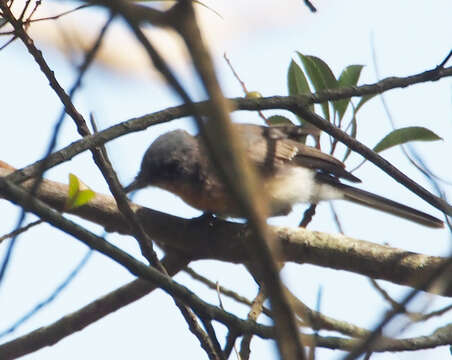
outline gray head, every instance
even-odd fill
[[[132,183],[125,188],[126,193],[135,190],[151,185],[158,185],[164,183],[170,183],[183,180],[190,181],[197,181],[196,177],[199,177],[199,171],[200,157],[199,144],[196,138],[183,130],[176,130],[164,134],[158,137],[150,146],[147,150],[142,160],[140,172]]]

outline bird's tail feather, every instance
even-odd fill
[[[423,212],[383,197],[363,190],[340,183],[334,185],[344,192],[344,199],[353,202],[363,205],[389,213],[412,221],[429,227],[438,228],[444,227],[444,223],[439,219]]]

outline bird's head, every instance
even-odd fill
[[[150,146],[146,152],[142,160],[140,172],[132,183],[124,189],[127,193],[150,185],[157,186],[168,185],[177,182],[194,180],[199,171],[199,144],[196,138],[183,130],[176,130],[164,134],[158,137]]]

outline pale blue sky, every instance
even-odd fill
[[[217,22],[218,28],[207,28],[214,40],[218,29],[231,29],[231,34],[218,34],[214,55],[224,91],[229,96],[242,96],[242,91],[221,56],[225,50],[248,89],[260,91],[264,96],[287,94],[286,79],[287,67],[296,51],[320,57],[331,66],[336,75],[348,64],[364,64],[361,84],[377,81],[372,61],[370,40],[373,35],[381,77],[410,75],[432,68],[443,60],[452,47],[450,21],[452,2],[445,0],[433,4],[422,1],[384,1],[374,2],[352,1],[317,1],[318,14],[310,14],[300,1],[254,1],[243,2],[212,1],[208,3],[223,14],[224,20],[208,14],[210,27]],[[23,359],[134,358],[205,358],[204,354],[169,297],[158,290],[149,296],[115,313],[55,345],[28,356]],[[9,123],[0,134],[1,159],[17,167],[31,163],[42,157],[50,133],[61,107],[38,68],[19,41],[0,52],[3,85],[0,90],[3,120]],[[63,233],[42,225],[20,237],[6,280],[0,289],[0,330],[7,326],[54,289],[84,254],[86,247]],[[329,315],[371,328],[387,308],[365,278],[354,274],[311,266],[289,265],[283,270],[283,278],[303,301],[314,308],[319,286],[323,288],[321,310]],[[130,79],[97,66],[92,68],[76,101],[84,116],[94,112],[100,128],[172,105],[180,103],[155,77],[144,75]],[[398,127],[413,125],[425,126],[444,137],[443,142],[415,144],[433,170],[448,179],[452,179],[452,171],[444,164],[444,154],[451,154],[452,88],[450,78],[440,81],[389,92],[385,95]],[[347,203],[335,203],[347,234],[357,238],[433,255],[446,255],[450,248],[448,231],[432,230]],[[127,272],[102,255],[96,253],[71,286],[50,306],[16,332],[13,337],[52,322],[132,279]],[[125,184],[135,176],[143,152],[156,136],[167,130],[182,127],[195,131],[191,122],[179,120],[110,142],[108,147],[115,167]],[[437,211],[369,163],[356,173],[363,181],[362,187],[437,215]],[[253,279],[246,275],[242,267],[214,261],[196,262],[193,267],[223,285],[252,298],[256,291]],[[373,99],[359,114],[358,139],[372,147],[391,129],[379,99]],[[74,172],[95,191],[106,192],[107,186],[87,153],[46,173],[48,178],[66,182],[68,172]],[[186,217],[199,214],[173,195],[154,189],[138,192],[135,201],[150,207]],[[67,87],[73,80],[73,69],[56,51],[45,47],[44,52],[58,79]],[[409,353],[373,355],[372,359],[444,358],[451,355],[446,347],[413,355]],[[428,188],[429,184],[411,168],[398,149],[383,152],[384,157]],[[327,204],[322,204],[310,229],[337,233]],[[6,202],[0,202],[1,219],[0,234],[12,231],[18,211]],[[275,359],[273,344],[255,338],[252,359]],[[217,304],[216,295],[182,274],[175,277],[209,302]],[[63,146],[79,138],[71,121],[67,119],[58,143]],[[138,256],[138,250],[132,238],[112,235],[108,239]],[[434,320],[408,331],[406,335],[427,334],[446,319]],[[178,70],[195,98],[202,98],[197,85],[187,74],[187,70],[181,64]],[[296,226],[304,206],[286,218],[272,219],[272,223]],[[232,116],[238,121],[259,122],[258,114],[240,111]],[[227,309],[246,317],[246,308],[222,298]],[[396,298],[406,293],[405,288],[381,282]],[[318,359],[340,359],[340,352],[319,351]],[[359,156],[352,156],[346,164],[351,169],[361,160]],[[449,300],[440,298],[432,303],[433,308],[448,304]],[[101,234],[99,227],[90,225],[93,230]]]

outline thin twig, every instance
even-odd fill
[[[224,58],[226,62],[233,74],[233,75],[239,83],[241,86],[244,93],[245,97],[247,96],[249,92],[248,91],[245,82],[241,80],[241,79],[238,74],[233,67],[231,62],[226,53],[224,53]],[[259,115],[267,125],[270,125],[267,118],[265,116],[262,111],[259,110],[257,111]]]
[[[208,335],[208,339],[212,342],[213,346],[213,348],[215,351],[216,357],[222,360],[226,360],[225,356],[224,355],[215,332],[215,329],[213,328],[211,319],[206,317],[201,317],[201,320],[206,330]]]
[[[24,226],[0,237],[0,244],[5,240],[14,236],[16,236],[24,232],[25,232],[31,228],[42,223],[43,221],[40,219],[39,219]]]
[[[183,270],[192,277],[192,278],[201,282],[211,289],[219,291],[222,294],[240,303],[250,306],[254,303],[253,302],[237,293],[233,291],[222,286],[217,285],[216,283],[203,276],[195,271],[191,267],[187,267]],[[263,313],[271,318],[271,310],[263,306]]]
[[[359,327],[351,323],[330,317],[312,309],[305,304],[286,287],[286,292],[298,317],[302,319],[309,326],[313,329],[320,329],[339,332],[343,334],[358,338],[363,338],[370,335],[372,333],[365,328]]]
[[[416,322],[424,321],[434,317],[440,316],[451,310],[452,310],[452,304],[444,307],[435,311],[425,314],[418,314],[418,316],[411,317],[412,320]]]
[[[30,18],[25,21],[26,24],[38,22],[43,21],[52,20],[56,20],[62,17],[73,13],[79,10],[93,6],[90,4],[84,4],[75,8],[61,13],[56,15],[40,18],[32,19]]]
[[[388,292],[381,287],[374,279],[370,278],[369,277],[369,281],[370,281],[372,285],[383,298],[388,302],[390,306],[394,309],[400,306],[400,304],[391,297]],[[400,312],[402,312],[406,313],[406,309],[401,309]]]
[[[452,56],[452,49],[449,53],[444,59],[438,66],[438,67],[443,68],[444,68],[445,65],[449,60]]]
[[[237,332],[233,330],[229,330],[229,331],[226,338],[226,344],[225,344],[223,352],[226,359],[228,359],[229,358],[232,351],[232,349],[234,349],[236,356],[238,360],[242,360],[239,353],[238,352],[235,344],[238,336]]]
[[[260,288],[258,293],[253,301],[252,305],[247,317],[249,321],[250,320],[256,321],[262,311],[264,302],[266,298],[265,294],[262,288]],[[250,350],[250,346],[252,338],[252,334],[247,334],[243,336],[241,343],[240,356],[240,360],[248,360],[251,352]]]
[[[393,318],[395,316],[405,309],[406,305],[419,293],[419,289],[413,289],[403,298],[393,310],[389,311],[366,339],[364,339],[360,345],[353,349],[345,359],[346,360],[354,360],[369,349],[373,347],[374,343],[378,340],[383,329]],[[420,291],[427,288],[437,280],[441,276],[450,271],[452,264],[452,258],[450,258],[435,270],[432,274],[422,281],[419,287]]]
[[[26,12],[31,2],[31,0],[26,0],[25,3],[24,7],[23,8],[21,13],[18,18],[22,22],[25,15],[25,11]]]
[[[233,348],[235,352],[238,359],[240,358],[237,349],[235,345],[235,341],[237,337],[237,333],[233,330],[228,331],[227,341],[225,346],[225,350],[223,352],[226,359],[229,357],[232,348]],[[221,297],[220,285],[218,281],[217,280],[216,287],[216,292],[218,297],[220,309],[225,310]]]

